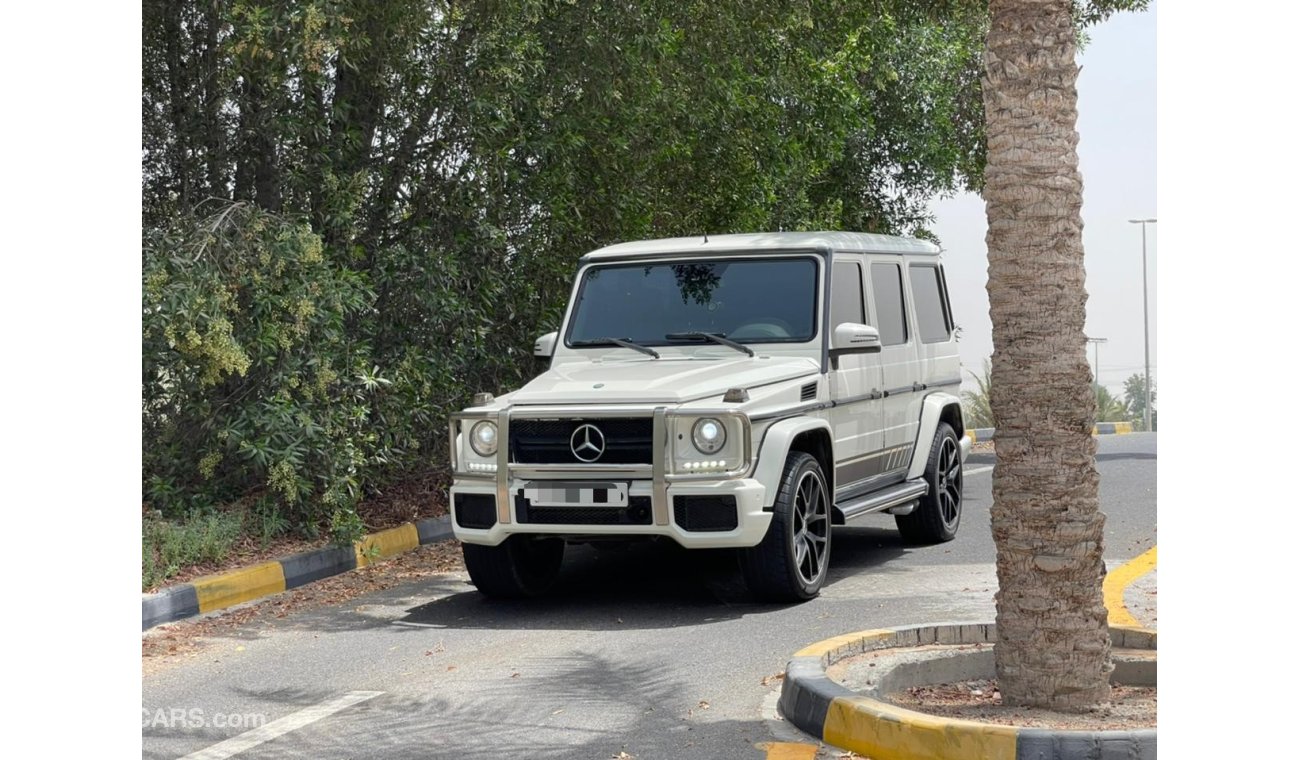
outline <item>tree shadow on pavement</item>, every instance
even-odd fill
[[[572,652],[564,656],[522,659],[518,676],[463,675],[476,681],[473,697],[448,700],[435,690],[422,693],[385,693],[257,747],[258,758],[589,758],[599,760],[625,755],[636,758],[762,758],[759,743],[773,740],[770,728],[759,716],[743,720],[717,717],[708,700],[725,696],[710,694],[707,686],[667,677],[662,663],[650,658],[616,662],[588,653]],[[237,689],[241,703],[279,717],[339,696],[334,690],[270,689]],[[228,738],[238,732],[217,730],[203,733],[203,746]],[[769,688],[755,684],[753,698],[743,702],[758,703]],[[355,689],[384,688],[361,680]],[[171,732],[161,730],[150,735],[158,740]],[[172,756],[153,753],[146,746],[145,757]],[[190,741],[200,734],[186,732]]]

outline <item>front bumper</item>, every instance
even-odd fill
[[[628,495],[633,499],[649,499],[650,515],[647,524],[616,524],[520,522],[519,500],[530,479],[510,477],[505,489],[508,501],[503,508],[496,483],[486,479],[463,478],[454,481],[450,493],[453,530],[459,540],[473,544],[497,545],[513,534],[630,537],[662,536],[671,538],[686,548],[750,547],[759,544],[767,531],[773,513],[765,510],[766,488],[754,479],[735,479],[712,482],[666,483],[659,489],[654,480],[628,480]],[[736,516],[734,528],[726,530],[693,530],[678,522],[678,510],[673,508],[677,499],[690,496],[734,498]],[[456,506],[458,494],[490,497],[497,508],[495,524],[488,528],[470,528],[459,524]],[[588,479],[593,483],[608,483],[611,478],[596,474]],[[582,480],[567,476],[565,483],[582,484]],[[610,506],[593,509],[615,509]]]
[[[575,536],[666,536],[689,548],[752,547],[764,539],[772,514],[763,508],[771,502],[767,487],[752,477],[754,463],[746,428],[743,469],[710,477],[698,473],[674,474],[669,469],[670,444],[667,408],[662,406],[640,412],[652,418],[651,464],[647,465],[554,465],[510,463],[508,452],[512,420],[571,416],[585,418],[626,417],[632,409],[549,408],[518,413],[507,407],[491,413],[497,427],[500,444],[490,473],[466,473],[456,468],[456,421],[485,415],[454,414],[450,440],[455,474],[449,501],[454,533],[463,542],[496,546],[515,533]],[[559,482],[580,491],[584,485],[626,484],[629,511],[636,502],[636,519],[606,520],[617,507],[582,503],[571,509],[547,511],[547,507],[526,502],[526,488]],[[476,503],[474,518],[462,522],[457,496],[471,496]],[[734,501],[734,514],[720,504]],[[685,497],[705,497],[703,503]]]

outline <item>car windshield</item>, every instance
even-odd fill
[[[566,341],[570,348],[612,337],[645,345],[683,344],[681,334],[704,332],[722,336],[738,343],[807,342],[815,336],[817,298],[815,260],[809,257],[787,258],[697,260],[688,262],[593,266],[583,276]]]

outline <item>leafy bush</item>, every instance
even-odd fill
[[[301,526],[346,522],[336,516],[353,510],[366,468],[384,457],[369,419],[371,400],[391,384],[370,361],[368,346],[349,332],[349,323],[373,304],[374,295],[363,276],[325,260],[321,239],[305,226],[236,203],[205,219],[188,219],[172,228],[147,234],[144,255],[143,363],[145,494],[150,504],[172,518],[261,489]]]

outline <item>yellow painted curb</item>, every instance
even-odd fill
[[[1157,546],[1147,551],[1107,574],[1103,584],[1103,599],[1108,612],[1109,625],[1119,627],[1129,627],[1143,629],[1142,625],[1129,611],[1124,603],[1124,594],[1127,588],[1138,579],[1155,569],[1157,564]]]
[[[1129,434],[1133,432],[1133,422],[1116,422],[1114,430],[1115,434]]]
[[[365,567],[380,559],[414,549],[419,545],[419,537],[417,527],[412,523],[406,523],[397,527],[372,534],[357,542],[354,546],[357,568]]]
[[[836,697],[827,711],[823,734],[824,741],[877,760],[1015,760],[1018,728],[936,717],[860,697],[848,698]]]
[[[191,583],[195,589],[200,613],[205,613],[286,590],[283,568],[277,560],[218,575],[197,579]]]
[[[808,646],[795,653],[794,657],[812,656],[821,657],[842,647],[853,644],[864,639],[881,640],[889,638],[895,635],[895,631],[884,629],[872,629],[838,636],[821,641]]]
[[[816,744],[781,742],[769,742],[760,744],[759,748],[765,751],[766,760],[815,760],[818,748]]]

